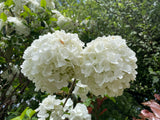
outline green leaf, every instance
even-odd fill
[[[90,106],[92,101],[92,99],[91,98],[87,98],[85,102],[83,103],[87,106]]]
[[[153,84],[158,83],[159,82],[159,78],[157,76],[153,76]]]
[[[126,117],[125,120],[128,120],[128,117]]]
[[[116,101],[114,97],[109,97],[108,95],[104,95],[111,100],[115,103],[116,103]]]
[[[54,18],[50,18],[50,21],[57,21],[57,19],[53,17]]]
[[[17,117],[10,120],[21,120],[23,119],[19,116]]]
[[[20,116],[22,120],[23,119],[26,113],[26,111],[30,108],[27,107],[21,114]]]
[[[91,19],[91,16],[88,16],[88,17],[84,19],[87,20]]]
[[[19,15],[24,17],[24,18],[28,16],[28,13],[26,12],[24,12]]]
[[[122,7],[123,9],[124,7],[124,5],[122,3],[118,3],[118,6]]]
[[[69,92],[69,88],[68,87],[64,87],[60,90],[62,90],[67,93]]]
[[[25,4],[23,7],[25,11],[29,13],[29,14],[32,13],[30,9],[31,8],[28,8]]]
[[[46,0],[41,0],[40,5],[41,3],[41,7],[45,8],[46,6]]]
[[[150,74],[155,75],[156,75],[156,74],[150,66],[148,69],[148,70]]]
[[[24,116],[25,118],[26,111],[30,108],[27,107],[21,114],[21,115],[15,118],[11,119],[12,120],[23,120]]]
[[[27,109],[26,114],[30,119],[36,112],[35,111],[31,109]]]
[[[6,62],[5,59],[6,58],[0,57],[0,63],[5,63]]]
[[[14,4],[13,0],[8,0],[5,2],[5,6],[8,6],[9,7]]]
[[[7,19],[7,15],[6,14],[2,12],[0,16],[0,20],[1,19],[5,22]]]

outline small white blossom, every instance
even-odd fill
[[[42,8],[40,5],[40,0],[28,0],[28,5],[31,10],[35,13],[38,13]]]
[[[88,86],[81,83],[81,81],[77,81],[79,82],[77,83],[73,92],[73,94],[78,95],[79,95],[82,101],[84,101],[88,98],[87,97],[86,95],[87,95],[89,91],[89,87]]]
[[[53,96],[50,95],[42,101],[43,102],[39,104],[41,105],[36,109],[36,113],[37,111],[38,113],[37,115],[40,120],[43,119],[47,119],[49,117],[50,120],[63,120],[66,118],[64,117],[66,112],[71,110],[72,108],[73,110],[73,103],[71,99],[69,98],[66,103],[64,107],[63,106],[63,105],[66,100],[66,98],[62,100],[58,99],[57,100],[55,95]]]
[[[2,13],[5,6],[4,2],[1,2],[0,5],[0,15]]]
[[[27,4],[28,2],[28,0],[14,0],[12,1],[16,4],[13,4],[16,6],[13,7],[13,11],[16,16],[17,16],[22,12],[23,8],[23,6]]]
[[[65,30],[66,29],[71,29],[73,26],[72,21],[69,17],[65,17],[62,15],[59,17],[58,18],[57,24],[60,28]]]
[[[15,27],[16,33],[20,35],[23,35],[28,36],[30,34],[30,30],[23,22],[23,21],[16,17],[7,17],[7,21],[10,23],[13,23]]]
[[[87,107],[83,104],[80,103],[76,104],[75,108],[70,110],[69,113],[71,114],[68,116],[69,120],[91,120],[91,115],[89,114],[88,113]]]
[[[50,11],[53,13],[53,16],[51,17],[58,18],[63,15],[59,12],[60,11],[54,10]]]
[[[51,9],[54,9],[55,7],[55,5],[54,0],[46,0],[46,6]]]

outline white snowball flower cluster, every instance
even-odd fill
[[[33,12],[38,13],[42,8],[40,2],[41,4],[41,0],[28,0],[27,4],[28,4],[29,7]],[[46,0],[46,7],[50,9],[55,9],[55,5],[53,0]]]
[[[25,22],[21,20],[17,17],[7,17],[7,22],[12,23],[14,24],[15,28],[17,34],[22,35],[28,36],[30,33],[30,29],[22,22]]]
[[[36,109],[36,112],[38,112],[37,117],[38,115],[39,119],[44,119],[44,120],[48,118],[49,116],[50,118],[48,119],[53,120],[51,119],[56,120],[62,120],[61,116],[62,117],[64,113],[63,109],[63,105],[61,103],[65,102],[64,101],[63,99],[63,101],[59,99],[56,99],[56,96],[52,96],[50,95],[42,101],[43,102],[39,104],[41,105]],[[66,105],[71,102],[72,103],[68,105],[72,106],[73,102],[69,98],[67,102]],[[49,113],[50,111],[51,115]]]
[[[39,119],[37,120],[47,120],[45,119],[49,118],[49,120],[65,120],[67,118],[70,120],[91,120],[91,116],[88,113],[86,106],[82,104],[78,103],[75,107],[74,109],[73,107],[73,103],[71,99],[69,98],[66,103],[64,107],[63,105],[66,100],[65,98],[62,100],[58,99],[57,100],[55,95],[53,96],[49,95],[48,97],[44,99],[40,105],[36,110],[38,113],[37,115]]]
[[[55,5],[54,0],[46,0],[46,6],[50,9],[54,9],[55,7]]]
[[[40,5],[40,1],[36,0],[28,0],[28,5],[31,10],[35,13],[37,13],[42,9]]]
[[[105,37],[99,37],[86,45],[88,46],[84,49],[83,54],[83,62],[81,68],[82,73],[85,75],[85,79],[82,79],[82,83],[87,84],[89,87],[92,93],[96,95],[102,95],[102,96],[106,94],[110,96],[116,96],[121,95],[124,89],[129,87],[129,83],[130,81],[135,79],[136,72],[135,70],[137,67],[136,63],[137,59],[136,60],[135,53],[126,45],[126,41],[119,36],[111,36]]]
[[[72,20],[68,17],[64,17],[62,14],[58,19],[57,24],[60,28],[66,30],[64,29],[68,29],[72,28],[73,24],[72,26]]]
[[[37,90],[41,89],[41,91],[46,91],[50,93],[58,92],[62,87],[66,87],[68,84],[68,80],[72,80],[70,79],[75,78],[80,73],[80,69],[79,67],[80,61],[79,57],[82,50],[83,42],[80,41],[77,34],[74,34],[66,33],[63,31],[57,31],[53,34],[49,33],[43,36],[41,36],[31,44],[31,46],[26,49],[23,57],[25,60],[22,65],[21,67],[22,69],[22,73],[35,83],[36,89]]]
[[[15,8],[14,6],[13,11],[17,17],[18,13],[19,15],[22,9],[23,11],[23,5],[27,4],[28,0],[13,0],[14,4],[15,2]]]
[[[56,22],[59,27],[64,30],[69,29],[71,29],[73,26],[73,20],[72,22],[71,18],[63,16],[60,12],[56,10],[52,10],[53,16],[51,16],[57,19],[57,22]]]

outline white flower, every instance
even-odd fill
[[[51,17],[58,18],[63,15],[58,11],[56,10],[52,10],[51,11],[53,14],[53,16]]]
[[[66,29],[71,29],[73,26],[72,21],[69,17],[65,17],[62,15],[59,17],[58,18],[57,24],[60,28],[65,30]]]
[[[10,23],[13,23],[15,25],[15,29],[17,34],[22,35],[28,36],[30,33],[30,29],[25,25],[24,25],[23,21],[16,17],[7,17],[7,21]]]
[[[17,17],[19,14],[20,14],[23,9],[23,6],[27,4],[28,2],[28,0],[14,0],[12,1],[16,4],[15,5],[13,9],[13,11]]]
[[[56,31],[55,33],[51,34],[49,33],[45,35],[41,36],[31,44],[31,46],[26,49],[24,53],[23,57],[25,60],[22,65],[21,67],[22,69],[22,73],[35,83],[36,89],[37,90],[41,89],[41,91],[46,91],[50,93],[58,92],[62,87],[66,87],[68,84],[68,80],[70,80],[76,76],[76,74],[80,74],[75,72],[80,71],[79,65],[80,63],[80,59],[79,59],[83,44],[79,39],[77,34],[74,34],[66,33],[63,31]]]
[[[51,9],[54,9],[55,7],[55,5],[54,0],[46,0],[46,6]]]
[[[28,0],[28,5],[31,10],[35,13],[38,13],[42,8],[40,4],[40,0]]]
[[[91,120],[91,115],[89,114],[88,113],[87,107],[83,104],[79,103],[75,106],[75,108],[69,111],[70,115],[68,116],[69,120]]]
[[[87,97],[86,95],[87,95],[89,91],[89,87],[88,86],[81,83],[81,81],[77,81],[79,82],[77,83],[75,88],[73,92],[73,94],[78,95],[79,95],[82,101],[84,101],[88,98]]]
[[[105,37],[99,37],[86,45],[88,46],[84,49],[83,54],[83,62],[81,68],[81,72],[85,75],[85,79],[82,79],[82,83],[88,85],[92,93],[93,93],[98,96],[98,95],[102,95],[108,94],[111,96],[117,96],[122,94],[124,89],[129,87],[129,83],[131,80],[135,80],[136,74],[137,73],[135,70],[137,67],[136,63],[137,59],[136,60],[135,53],[126,45],[126,41],[119,36],[111,36]]]
[[[63,111],[66,111],[73,108],[73,101],[69,98],[66,103],[64,107],[63,106]],[[62,101],[63,104],[66,100],[66,99],[65,97]]]
[[[62,100],[58,99],[57,100],[55,95],[53,96],[50,95],[42,101],[43,102],[39,104],[41,105],[36,109],[36,113],[37,111],[38,113],[37,115],[40,120],[43,119],[41,120],[49,118],[49,120],[64,120],[65,118],[65,113],[71,110],[72,108],[73,110],[73,103],[71,99],[69,98],[66,103],[64,107],[63,106],[63,105],[66,100],[66,98]]]
[[[45,119],[49,117],[49,112],[48,114],[49,110],[52,114],[56,115],[59,114],[59,116],[62,116],[63,112],[61,114],[58,112],[62,111],[63,108],[61,104],[62,101],[58,99],[57,100],[55,95],[53,96],[50,95],[42,101],[43,102],[39,104],[41,105],[36,109],[36,112],[38,112],[37,116],[42,119],[42,118],[46,118]]]
[[[50,95],[45,99],[43,100],[42,104],[45,108],[47,110],[55,109],[54,106],[56,106],[60,104],[62,102],[59,100],[54,99],[56,98],[56,96],[52,96]]]
[[[2,13],[5,6],[4,2],[1,2],[0,5],[0,15]]]

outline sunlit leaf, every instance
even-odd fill
[[[2,12],[0,15],[0,19],[1,19],[5,22],[7,19],[7,15],[6,14]]]
[[[30,119],[36,112],[35,111],[31,109],[27,109],[26,114]]]
[[[46,6],[46,0],[41,0],[40,4],[42,5],[40,6],[45,8]]]

